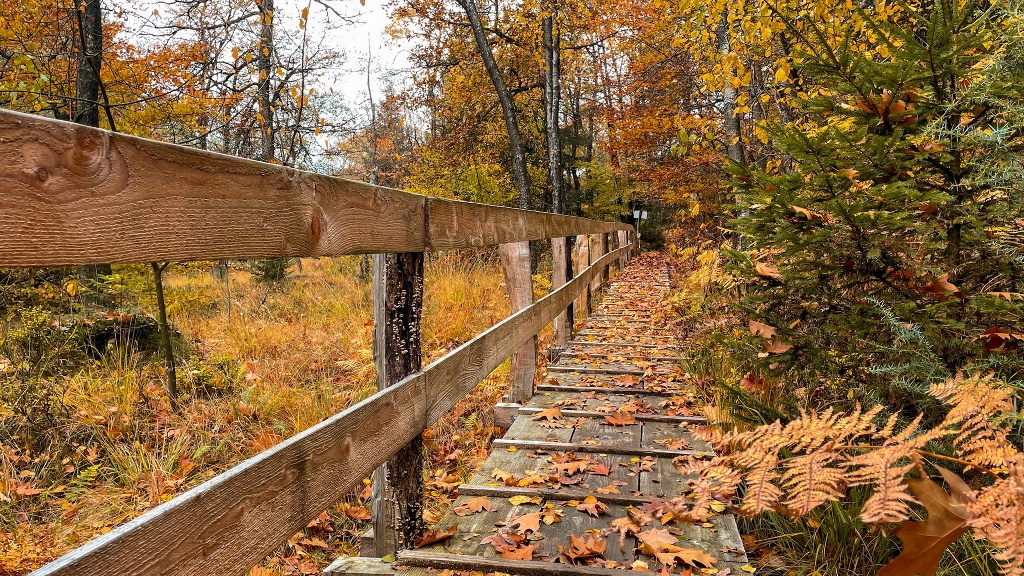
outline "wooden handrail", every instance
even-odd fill
[[[566,284],[399,383],[249,459],[206,482],[33,572],[32,576],[76,576],[155,575],[166,576],[243,574],[320,513],[353,489],[376,468],[452,407],[500,364],[569,305],[608,266],[635,247],[626,246],[606,254]]]
[[[0,224],[0,267],[35,267],[103,263],[331,256],[366,253],[426,252],[632,229],[631,225],[436,198],[126,135],[32,115],[0,110]]]

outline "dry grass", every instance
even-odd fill
[[[64,415],[45,448],[31,452],[13,436],[0,446],[0,574],[22,574],[360,400],[375,391],[372,357],[372,299],[370,282],[358,278],[358,258],[303,260],[303,272],[276,287],[268,287],[243,270],[231,270],[231,322],[225,312],[223,287],[202,266],[172,267],[166,278],[170,316],[187,343],[177,372],[183,396],[179,412],[172,412],[163,389],[164,371],[159,358],[110,350],[100,360],[53,377]],[[499,266],[487,253],[431,255],[426,266],[423,350],[427,361],[435,359],[507,316],[508,303]],[[494,434],[492,407],[507,388],[507,365],[498,370],[424,435],[430,450],[429,474],[465,478],[479,465]],[[353,550],[368,515],[366,497],[354,494],[340,503],[309,532],[327,543],[328,549],[294,542],[265,564],[270,573],[291,573]],[[442,491],[433,491],[428,498],[428,517],[438,515],[448,502]],[[132,303],[152,310],[150,286],[129,294]],[[39,494],[17,494],[19,485],[42,490]],[[0,371],[0,386],[18,386]]]

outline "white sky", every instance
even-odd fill
[[[308,32],[311,43],[316,44],[324,37],[327,46],[345,54],[344,68],[334,71],[327,83],[319,89],[331,88],[344,96],[347,106],[358,113],[367,109],[367,54],[372,54],[371,82],[375,102],[379,102],[387,77],[395,86],[401,86],[410,76],[405,72],[409,65],[407,51],[396,45],[384,32],[389,20],[384,0],[365,0],[365,5],[361,5],[359,0],[321,0],[338,12],[352,20],[353,24],[339,24],[337,17],[316,1],[306,0],[274,0],[281,34],[299,34],[298,19],[302,8],[309,6]],[[134,21],[141,28],[146,28],[144,23],[155,10],[165,11],[169,3],[161,0],[106,0],[105,10],[125,9],[130,23]],[[330,22],[333,29],[327,29]]]
[[[375,101],[379,101],[386,79],[389,75],[393,84],[401,85],[408,76],[404,72],[409,65],[407,51],[396,45],[384,32],[389,20],[383,0],[366,0],[365,6],[359,4],[358,0],[336,0],[330,4],[343,14],[354,15],[358,23],[334,31],[327,38],[329,45],[346,54],[346,70],[341,71],[333,86],[334,90],[342,93],[353,107],[364,106],[367,93],[366,66],[368,53],[372,56],[371,79]],[[310,11],[310,34],[324,34],[324,29],[317,23],[317,18],[325,16],[325,9],[315,3]],[[306,0],[276,0],[279,10],[293,6],[291,12],[298,14]]]

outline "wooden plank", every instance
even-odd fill
[[[380,558],[368,557],[339,557],[321,572],[321,576],[427,576],[431,573],[421,568],[411,568],[401,571],[396,570],[391,563],[385,562]]]
[[[574,267],[575,270],[581,270],[590,265],[590,258],[589,235],[585,234],[581,234],[576,236],[573,249]],[[590,313],[591,300],[589,284],[580,294],[573,306],[577,317],[573,319],[573,333],[576,329],[576,324],[584,322]]]
[[[682,358],[677,355],[651,355],[639,353],[613,352],[595,352],[578,349],[568,349],[561,352],[560,357],[572,358],[579,357],[628,359],[629,360],[637,360],[654,363],[655,362],[676,362]]]
[[[618,252],[611,252],[560,288],[552,292],[529,307],[507,318],[428,367],[428,389],[431,395],[427,421],[433,422],[442,416],[517,349],[533,337],[559,312],[564,309],[597,274],[601,269],[618,257]]]
[[[605,415],[621,408],[627,404],[641,405],[654,410],[661,399],[655,396],[637,394],[637,390],[629,389],[605,388],[593,394],[586,394],[562,390],[546,391],[533,397],[526,407],[540,409],[559,407],[564,413],[568,410],[573,411],[586,411]],[[651,410],[643,410],[645,414]]]
[[[647,421],[643,426],[641,447],[655,449],[662,449],[665,445],[657,442],[663,440],[681,438],[686,441],[688,448],[681,448],[682,451],[700,452],[709,454],[713,452],[713,447],[708,443],[693,435],[688,429],[689,424],[683,423],[655,422]]]
[[[603,387],[593,386],[569,386],[545,384],[535,386],[538,392],[603,392],[616,391],[616,388],[607,386]],[[631,393],[629,394],[658,396],[669,397],[660,391],[630,388],[622,388],[621,391]]]
[[[568,344],[571,346],[618,346],[630,348],[636,348],[666,350],[677,351],[679,347],[668,344],[651,344],[627,342],[604,342],[593,340],[571,340]]]
[[[640,505],[651,502],[650,498],[628,494],[603,494],[592,491],[562,490],[556,490],[548,488],[533,488],[461,484],[458,488],[459,494],[470,496],[491,496],[497,498],[508,498],[516,496],[539,497],[549,500],[559,500],[563,501],[576,500],[583,500],[589,496],[593,496],[599,501],[610,504],[633,505]]]
[[[7,159],[0,167],[0,266],[29,267],[118,262],[137,262],[333,256],[346,254],[432,251],[629,228],[624,224],[424,197],[396,190],[97,129],[61,121],[0,110],[0,155]]]
[[[568,442],[571,440],[574,430],[572,427],[558,428],[545,428],[540,426],[528,417],[517,418],[503,438],[510,440],[541,441]]]
[[[547,386],[556,386],[600,387],[602,392],[636,393],[642,389],[642,378],[637,378],[633,375],[595,374],[588,374],[582,375],[566,373],[549,374],[543,384]]]
[[[480,486],[499,486],[505,488],[491,475],[495,469],[510,473],[517,478],[538,474],[551,473],[551,457],[558,452],[547,450],[518,450],[509,453],[507,444],[501,444],[488,458],[468,484]],[[627,466],[629,462],[628,455],[621,455],[604,453],[596,454],[588,452],[586,457],[609,467],[609,475],[600,475],[588,473],[574,477],[580,480],[579,484],[561,486],[557,489],[574,490],[596,490],[617,482],[619,486],[624,486],[623,493],[639,489],[639,478]],[[556,488],[546,484],[545,488]],[[565,454],[572,451],[559,452]]]
[[[707,420],[702,417],[693,417],[673,416],[649,414],[634,414],[636,420],[666,422],[687,422],[703,423]],[[562,409],[563,416],[599,418],[603,418],[608,414],[599,412],[575,410],[568,410]],[[520,409],[520,414],[533,414],[542,411],[542,408],[525,407]]]
[[[672,460],[667,458],[658,458],[656,464],[652,467],[652,471],[646,471],[641,473],[639,481],[640,492],[648,496],[663,498],[669,498],[680,496],[688,487],[688,480],[693,476],[685,476],[679,473]]]
[[[398,553],[398,564],[416,567],[429,567],[438,569],[464,570],[486,572],[496,572],[526,576],[622,576],[623,570],[555,563],[534,560],[528,561],[483,557],[479,556],[436,553],[417,550],[411,550]],[[614,547],[610,541],[609,548]]]
[[[550,365],[545,368],[551,373],[596,374],[624,374],[641,376],[645,374],[645,371],[641,369],[631,368],[622,365],[597,368],[575,365]]]
[[[373,347],[378,389],[382,390],[394,385],[421,368],[421,326],[424,272],[424,253],[402,253],[398,254],[378,254],[373,257],[374,340]],[[427,526],[422,518],[424,489],[423,478],[424,449],[422,438],[419,434],[374,473],[372,509],[374,556],[381,557],[395,553],[398,549],[410,547]]]
[[[552,256],[552,279],[551,288],[556,289],[562,286],[572,275],[571,263],[568,252],[568,238],[563,236],[551,238]],[[563,311],[553,321],[554,346],[564,348],[570,336],[571,328],[568,323],[568,317],[567,312]]]
[[[426,425],[425,377],[419,373],[294,436],[35,571],[32,576],[89,576],[243,574],[317,515],[345,495],[402,446],[420,434]]]
[[[498,482],[492,476],[492,472],[496,469],[511,473],[518,478],[528,475],[528,471],[540,469],[547,465],[546,460],[538,455],[531,456],[525,453],[509,452],[504,449],[492,451],[484,462],[470,480],[469,484],[480,485],[494,484]]]
[[[675,450],[668,450],[660,447],[654,448],[638,446],[620,446],[612,444],[588,444],[576,442],[561,442],[526,440],[503,438],[494,440],[492,444],[496,449],[509,446],[532,450],[561,451],[574,451],[580,453],[590,453],[647,456],[672,458],[676,456],[694,455],[695,451]]]
[[[572,439],[575,444],[614,445],[625,450],[641,448],[641,421],[635,424],[623,426],[613,426],[606,424],[602,424],[602,420],[587,418],[578,424]]]
[[[441,251],[459,248],[476,247],[583,234],[631,229],[629,225],[616,222],[606,222],[545,212],[541,212],[436,198],[427,199],[429,218],[428,251]]]

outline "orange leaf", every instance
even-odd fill
[[[562,417],[562,413],[560,409],[556,407],[547,409],[533,415],[531,419],[536,420],[546,419],[550,422],[558,419]]]
[[[636,421],[632,413],[621,410],[605,416],[605,423],[615,426],[625,426],[635,424]]]
[[[956,297],[962,298],[963,296],[955,285],[948,281],[949,274],[947,273],[940,276],[924,286],[923,291],[934,294],[941,300],[947,299],[950,294]]]
[[[565,563],[572,564],[578,564],[576,562],[603,555],[607,545],[606,540],[602,537],[592,534],[588,534],[584,537],[580,537],[570,533],[570,538],[568,547],[563,547],[561,544],[557,544],[560,551],[559,560]]]
[[[749,325],[750,333],[755,336],[761,336],[767,338],[773,338],[776,334],[776,329],[769,325],[752,320],[750,320]]]
[[[454,513],[459,516],[464,516],[485,511],[493,511],[494,509],[492,504],[489,498],[485,496],[481,496],[469,500],[453,509]]]
[[[775,279],[780,280],[782,279],[782,275],[780,271],[775,268],[757,261],[755,265],[756,272],[761,276]]]
[[[775,354],[781,354],[786,352],[793,348],[792,344],[785,343],[780,340],[772,340],[764,345],[761,352],[766,355]]]
[[[539,532],[540,530],[540,523],[542,519],[542,512],[534,512],[512,518],[509,523],[509,528],[516,529],[518,526],[517,532],[524,534],[528,531]]]
[[[956,475],[942,468],[938,468],[953,492],[953,496],[943,490],[938,484],[927,478],[920,479],[910,478],[904,480],[912,493],[926,508],[929,517],[924,521],[906,521],[894,532],[904,544],[902,553],[878,572],[878,576],[899,576],[907,574],[919,574],[923,576],[934,576],[946,548],[967,531],[967,523],[972,517],[962,504],[972,498],[970,488]]]
[[[540,542],[532,545],[509,549],[501,552],[500,557],[505,559],[526,560],[532,560],[536,548],[540,546]]]
[[[607,505],[600,502],[593,496],[587,496],[584,501],[577,506],[577,511],[586,512],[594,517],[598,517],[608,509]]]
[[[413,546],[417,549],[430,544],[443,541],[449,538],[455,534],[457,530],[456,526],[452,526],[447,530],[442,531],[435,529],[429,529],[425,531],[422,537],[414,539]]]

